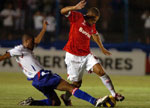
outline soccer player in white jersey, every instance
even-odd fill
[[[32,80],[32,85],[41,92],[47,97],[47,99],[41,100],[35,100],[31,97],[25,100],[20,102],[19,105],[23,105],[40,106],[58,106],[61,104],[60,100],[57,95],[54,89],[62,91],[67,91],[71,93],[76,97],[84,100],[92,104],[97,107],[102,105],[109,97],[107,96],[102,97],[104,98],[99,98],[97,99],[84,92],[79,89],[74,87],[64,80],[58,75],[53,73],[49,70],[44,70],[43,66],[40,65],[38,61],[34,58],[33,52],[34,46],[38,45],[43,37],[46,30],[47,24],[46,20],[43,24],[43,28],[38,36],[35,38],[27,34],[24,34],[22,40],[22,45],[19,45],[9,50],[2,56],[0,56],[0,61],[7,59],[14,56],[17,62],[21,67],[23,71],[23,72],[27,77],[30,80]]]
[[[76,11],[82,9],[86,5],[86,1],[85,0],[81,0],[77,5],[73,6],[68,6],[61,9],[61,14],[65,15],[68,19],[70,23],[70,29],[69,38],[67,43],[64,48],[64,49],[66,52],[65,62],[67,65],[67,69],[68,79],[73,82],[73,85],[79,88],[81,86],[82,82],[82,77],[84,73],[85,69],[87,71],[92,71],[99,76],[102,81],[104,84],[108,89],[112,95],[116,100],[120,101],[124,100],[124,96],[123,96],[115,91],[114,87],[110,78],[105,72],[103,68],[99,62],[90,51],[90,38],[92,37],[93,39],[97,44],[101,50],[105,55],[111,55],[111,53],[107,50],[104,47],[100,39],[99,33],[98,33],[96,29],[96,25],[95,25],[98,20],[100,16],[100,13],[98,9],[94,7],[90,8],[87,13],[88,14],[84,15]],[[66,92],[66,94],[63,94],[61,97],[66,105],[67,106],[72,106],[70,98],[71,94],[72,93]]]

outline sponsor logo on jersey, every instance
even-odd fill
[[[85,21],[84,19],[84,23],[83,21],[82,25],[86,26]]]
[[[79,33],[80,32],[85,35],[89,38],[91,37],[91,35],[85,31],[81,26],[79,29]]]

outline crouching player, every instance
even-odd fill
[[[43,26],[43,28],[38,36],[35,38],[27,34],[24,34],[22,38],[22,45],[19,45],[10,50],[9,50],[2,56],[0,56],[0,61],[7,59],[14,56],[17,62],[21,67],[23,71],[23,72],[27,77],[28,79],[33,81],[32,84],[34,87],[44,94],[47,98],[48,99],[40,100],[35,100],[32,98],[31,97],[19,103],[20,105],[24,105],[43,106],[58,106],[61,104],[60,100],[57,95],[54,89],[62,91],[67,91],[71,93],[72,93],[72,95],[76,97],[84,100],[91,103],[92,104],[97,107],[98,106],[102,105],[108,98],[108,96],[106,96],[102,98],[97,99],[84,92],[79,89],[74,87],[64,80],[58,75],[57,74],[53,74],[50,70],[44,70],[43,68],[36,59],[35,59],[32,51],[33,51],[35,45],[39,44],[41,40],[44,35],[45,31],[46,31],[47,23],[48,22],[44,21]]]

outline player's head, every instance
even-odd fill
[[[94,7],[90,8],[87,12],[87,13],[85,17],[86,21],[91,25],[96,24],[97,20],[98,21],[100,17],[100,13],[99,9],[95,8],[97,7]]]
[[[31,34],[25,33],[22,38],[22,42],[23,46],[31,50],[35,49],[34,48],[34,38]]]

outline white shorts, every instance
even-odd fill
[[[83,74],[85,70],[88,71],[93,71],[93,66],[98,63],[99,63],[99,60],[94,57],[94,55],[90,54],[89,54],[86,56],[77,56],[70,53],[66,52],[65,62],[67,66],[68,81],[69,80],[73,82],[76,82],[82,80]]]

